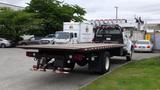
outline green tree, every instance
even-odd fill
[[[86,12],[84,9],[77,5],[71,5],[55,0],[32,0],[27,7],[23,10],[19,11],[15,11],[9,8],[0,8],[0,37],[2,37],[13,40],[18,41],[21,35],[26,34],[30,34],[38,36],[43,36],[52,33],[56,32],[54,31],[62,30],[63,26],[63,22],[68,22],[72,20],[77,21],[81,21],[86,20],[82,17],[84,16]]]
[[[37,18],[38,18],[44,21],[41,24],[43,28],[46,33],[44,34],[54,33],[55,31],[62,30],[63,26],[63,22],[68,22],[72,20],[77,21],[81,21],[86,20],[82,17],[85,15],[86,11],[84,9],[77,5],[72,5],[66,4],[62,2],[55,0],[31,0],[31,1],[28,5],[30,6],[26,7],[25,11],[29,12],[30,13],[36,13],[37,15],[36,19]]]
[[[9,8],[1,8],[0,19],[0,37],[2,37],[16,41],[18,41],[19,40],[21,35],[26,34],[42,35],[43,34],[42,30],[43,30],[41,25],[39,24],[43,22],[42,21],[41,19],[36,19],[36,14],[34,13],[30,13],[23,11],[15,11]]]
[[[16,40],[17,38],[17,37],[20,32],[19,33],[17,27],[14,23],[13,25],[14,21],[13,18],[15,17],[17,13],[11,9],[7,8],[1,8],[0,19],[0,26],[1,24],[0,29],[0,36],[3,37],[7,38],[8,39],[12,39],[14,37]],[[18,34],[15,34],[16,33]]]

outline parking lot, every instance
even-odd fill
[[[92,81],[99,77],[100,75],[91,74],[87,71],[87,67],[76,67],[76,69],[71,73],[67,75],[57,74],[56,74],[53,72],[33,72],[29,70],[35,62],[34,63],[33,59],[25,56],[25,50],[21,49],[13,48],[6,48],[4,49],[0,49],[0,72],[1,70],[0,79],[0,90],[75,90]],[[133,56],[133,60],[139,60],[145,58],[153,57],[156,56],[160,56],[160,53],[134,53]],[[112,59],[112,70],[121,65],[126,63],[124,60],[124,58],[117,58],[117,57]]]

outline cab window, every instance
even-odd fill
[[[77,33],[74,33],[75,37],[77,37]]]

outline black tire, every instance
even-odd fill
[[[1,45],[1,48],[6,48],[6,46],[3,42]]]
[[[126,57],[126,61],[132,61],[132,59],[133,49],[132,49],[130,54],[127,54]]]
[[[110,56],[108,52],[103,52],[105,53],[101,53],[98,59],[99,61],[99,72],[97,73],[102,74],[103,74],[109,71],[110,69]]]
[[[88,66],[89,71],[92,73],[103,74],[109,71],[110,69],[110,54],[107,52],[102,52],[99,54],[97,54],[97,56],[94,61],[91,60],[87,63],[89,63]]]
[[[126,61],[131,61],[133,59],[129,56],[126,56]]]

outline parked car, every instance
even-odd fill
[[[151,41],[147,40],[137,40],[135,44],[134,45],[134,51],[136,52],[140,51],[138,52],[152,52],[153,50],[153,43],[152,45]]]
[[[40,40],[40,43],[43,44],[54,44],[55,34],[50,34]]]
[[[29,39],[23,40],[18,42],[19,45],[33,45],[40,44],[40,41],[41,37],[30,37]]]
[[[8,40],[4,38],[0,38],[0,47],[3,48],[10,47],[14,45],[14,43],[10,40]]]

